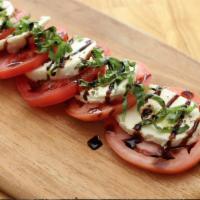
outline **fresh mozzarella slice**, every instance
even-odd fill
[[[47,25],[47,24],[51,19],[51,17],[49,16],[41,16],[38,22],[38,25],[43,27]]]
[[[4,0],[2,3],[2,8],[5,9],[7,16],[12,16],[14,14],[15,10],[15,9],[10,1]]]
[[[25,32],[19,35],[11,35],[4,39],[0,40],[0,51],[4,50],[6,47],[7,52],[10,53],[17,53],[20,49],[24,48],[27,43],[27,39],[30,35],[30,32]],[[38,22],[38,25],[41,26],[45,26],[47,24],[50,19],[50,17],[48,16],[42,16]]]
[[[111,91],[108,84],[107,86],[101,86],[93,88],[89,89],[91,90],[85,91],[86,90],[81,91],[80,95],[77,95],[76,98],[81,101],[85,103],[103,103],[106,101],[106,97],[108,92],[110,91],[112,92],[109,95],[110,100],[112,101],[112,100],[122,96],[124,95],[126,91],[126,87],[128,83],[128,80],[123,80],[119,85],[115,84]],[[137,73],[137,64],[135,68],[135,73]],[[85,92],[87,92],[87,98],[85,98]],[[133,80],[135,79],[133,76]]]
[[[125,115],[121,114],[116,117],[117,120],[121,128],[127,132],[128,134],[133,135],[135,131],[134,130],[135,125],[136,125],[142,121],[141,114],[138,112],[136,107],[133,107],[127,111]],[[164,147],[167,143],[171,134],[171,132],[166,133],[162,133],[156,128],[152,125],[146,125],[141,128],[140,132],[145,141],[148,141],[153,142],[159,144]],[[200,117],[200,112],[198,107],[195,107],[191,113],[184,116],[183,122],[181,126],[188,125],[189,129],[182,133],[176,135],[176,136],[172,141],[171,145],[172,147],[176,147],[180,145],[183,140],[188,136],[188,132],[192,129],[195,123]],[[162,89],[160,96],[165,102],[167,104],[176,94],[173,92],[167,89]],[[174,102],[172,103],[170,107],[173,107],[183,105],[187,102],[187,99],[181,96],[178,96]],[[187,145],[189,145],[195,142],[199,136],[200,132],[200,125],[195,132],[189,140],[187,141]],[[169,126],[169,122],[165,119],[157,124],[158,126],[163,127]],[[157,106],[157,102],[152,103],[154,100],[149,101],[145,104],[151,104],[151,105],[154,109],[156,104]],[[194,102],[191,102],[190,106],[194,105]]]
[[[8,53],[16,53],[21,49],[27,44],[27,39],[30,35],[30,32],[25,32],[19,35],[8,37],[5,43],[8,43],[6,44]]]
[[[50,79],[55,80],[67,78],[75,76],[79,74],[79,70],[77,66],[84,60],[86,60],[90,54],[94,47],[96,47],[96,42],[91,40],[88,38],[75,38],[71,40],[71,42],[72,52],[65,55],[64,60],[63,58],[64,62],[62,68],[58,68],[58,70],[54,76],[49,74],[50,75],[48,75]],[[42,80],[46,80],[47,78],[48,71],[50,71],[55,65],[54,63],[48,62],[46,63],[40,67],[26,74],[26,76],[30,79],[34,81]]]

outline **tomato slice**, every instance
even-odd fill
[[[33,50],[27,50],[27,49],[15,54],[9,54],[5,52],[1,53],[0,54],[0,79],[5,79],[17,76],[23,74],[36,68],[39,66],[41,66],[47,59],[48,61],[48,55],[47,53],[43,54],[38,54]]]
[[[82,103],[74,98],[68,102],[66,109],[66,113],[71,116],[80,120],[85,121],[97,121],[102,120],[108,117],[113,116],[122,112],[123,111],[122,102],[123,101],[114,102],[110,104],[90,103]],[[137,81],[144,84],[148,85],[150,82],[151,78],[151,74],[147,67],[143,64],[138,64],[137,77]],[[136,101],[135,97],[130,95],[128,98],[128,106],[129,108],[135,105]]]
[[[123,107],[121,102],[110,104],[105,104],[91,103],[87,103],[85,104],[75,99],[73,99],[69,101],[66,109],[66,113],[71,116],[80,120],[84,121],[88,121],[90,122],[95,121],[99,121],[104,119],[108,117],[108,116],[112,116],[122,112],[123,111]],[[135,105],[136,101],[135,97],[131,95],[128,98],[128,108],[129,108]]]
[[[78,89],[77,83],[74,81],[67,79],[65,79],[57,81],[51,81],[37,82],[37,83],[30,80],[25,76],[21,76],[16,78],[16,81],[17,87],[24,100],[27,101],[29,105],[36,107],[43,107],[51,105],[60,103],[64,101],[69,98],[71,98],[77,93]]]
[[[125,140],[131,137],[127,133],[120,128],[118,124],[114,118],[111,118],[105,122],[105,127],[106,131],[105,133],[105,137],[108,143],[115,153],[123,159],[137,167],[153,172],[157,173],[168,174],[174,174],[183,172],[191,168],[197,164],[200,160],[200,140],[196,142],[189,153],[186,148],[182,148],[176,149],[173,153],[174,159],[167,160],[160,157],[155,157],[160,155],[160,147],[157,145],[149,142],[143,142],[137,145],[135,150],[131,149],[125,145],[124,140]],[[177,88],[168,88],[175,92],[179,95],[186,97],[188,95],[183,95],[183,89]],[[193,95],[187,98],[192,100],[199,104],[200,104],[200,97],[196,95],[192,94]]]
[[[14,32],[15,29],[13,28],[7,28],[9,29],[5,29],[0,32],[0,40],[4,39],[5,38]]]
[[[60,103],[65,101],[73,97],[78,93],[79,87],[76,80],[79,78],[77,77],[73,77],[73,79],[53,80],[34,82],[29,79],[26,76],[22,75],[24,76],[17,77],[16,80],[17,87],[20,93],[24,99],[30,105],[36,107],[44,107]],[[87,69],[85,72],[80,75],[82,79],[89,81],[95,79],[100,70],[96,69],[90,69],[92,70]]]

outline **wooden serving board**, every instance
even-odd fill
[[[64,104],[44,109],[31,108],[23,101],[17,92],[15,86],[14,81],[1,81],[0,86],[0,109],[1,113],[0,118],[0,150],[1,154],[0,159],[0,188],[9,195],[16,198],[129,198],[196,198],[200,197],[200,167],[197,167],[185,174],[173,176],[166,176],[153,174],[129,165],[116,156],[110,149],[105,142],[103,147],[97,151],[93,151],[88,148],[86,144],[88,139],[97,134],[103,136],[103,123],[83,123],[66,116],[63,110],[65,106]],[[71,35],[76,34],[87,36],[97,40],[101,44],[109,46],[115,56],[131,58],[142,61],[150,67],[154,76],[154,82],[164,85],[173,85],[186,87],[200,94],[200,64],[186,56],[167,46],[159,42],[155,39],[137,30],[128,27],[112,19],[89,8],[76,1],[67,0],[12,0],[20,8],[30,12],[33,16],[37,17],[41,15],[49,15],[53,18],[52,23],[68,29]]]

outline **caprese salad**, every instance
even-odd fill
[[[66,113],[70,116],[83,121],[105,121],[105,138],[110,146],[121,158],[134,165],[147,170],[158,173],[173,174],[185,171],[196,165],[200,160],[200,97],[189,91],[176,88],[165,87],[151,84],[151,74],[148,68],[144,64],[126,59],[121,60],[110,55],[110,51],[98,45],[96,41],[86,37],[74,36],[69,38],[65,31],[57,30],[55,26],[46,27],[50,17],[44,16],[37,21],[32,20],[30,16],[23,15],[15,9],[10,1],[6,0],[0,0],[0,79],[16,77],[16,84],[20,94],[29,105],[37,107],[44,107],[57,104],[62,102],[66,102]],[[103,145],[98,137],[94,137],[88,143],[94,150]]]

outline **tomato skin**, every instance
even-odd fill
[[[89,103],[85,104],[81,104],[78,100],[74,99],[73,99],[68,102],[68,104],[66,110],[65,110],[67,114],[73,117],[83,121],[90,122],[98,121],[103,120],[109,116],[113,116],[122,112],[123,111],[123,107],[121,102],[120,102],[116,104],[108,105],[109,104],[104,104],[92,103],[94,104]],[[136,100],[134,96],[130,95],[128,98],[128,109],[136,104]]]
[[[63,86],[59,88],[55,89],[50,89],[45,92],[35,92],[35,93],[31,91],[30,80],[25,76],[21,76],[16,78],[16,82],[17,88],[23,98],[30,106],[37,107],[44,107],[60,103],[64,101],[69,98],[71,98],[77,93],[78,89],[78,87],[75,81],[66,81],[66,84],[63,84]],[[53,80],[52,82],[52,87],[54,87]],[[60,83],[57,84],[61,84],[61,81]]]
[[[105,122],[105,136],[106,140],[111,148],[112,148],[117,155],[129,163],[140,168],[156,173],[165,174],[175,174],[184,172],[195,166],[195,165],[199,163],[200,159],[200,138],[197,142],[192,149],[190,153],[189,154],[186,148],[184,148],[180,149],[175,155],[175,159],[167,160],[160,158],[153,157],[147,156],[141,153],[139,153],[127,147],[123,141],[125,139],[129,138],[130,136],[124,131],[120,128],[118,124],[114,118],[111,118]],[[183,90],[182,89],[173,87],[174,88],[168,88],[171,90],[175,92],[180,96]],[[200,104],[200,97],[196,95],[191,99],[194,101],[199,104]]]
[[[92,103],[88,103],[84,104],[75,99],[73,99],[68,102],[65,112],[69,115],[77,119],[90,122],[91,121],[97,121],[102,120],[108,117],[113,116],[122,112],[123,110],[122,105],[122,101],[116,104],[112,104]],[[138,65],[136,77],[138,83],[142,83],[146,85],[150,84],[151,78],[151,74],[147,67],[143,64],[139,63]],[[129,95],[128,100],[128,109],[136,104],[136,100],[134,96]],[[96,108],[96,112],[90,112],[95,108]],[[101,72],[104,73],[106,72]]]
[[[37,54],[33,51],[35,50],[25,50],[20,53],[16,54],[11,54],[5,53],[1,54],[0,59],[0,79],[5,79],[10,78],[23,74],[36,68],[39,66],[41,66],[44,62],[48,60],[48,55],[47,53],[43,54]],[[19,63],[17,64],[12,66],[8,66],[12,63]]]
[[[15,29],[14,28],[10,28],[8,29],[2,30],[0,33],[0,40],[4,39],[5,38],[14,32]]]
[[[17,88],[23,98],[30,106],[37,107],[44,107],[61,103],[75,96],[78,92],[80,88],[79,87],[76,80],[79,77],[75,77],[72,79],[66,79],[55,81],[44,81],[44,84],[40,89],[36,91],[32,91],[30,81],[26,76],[23,75],[16,78],[16,82]],[[87,81],[89,81],[96,78],[96,77],[99,72],[98,68],[94,70],[92,69],[86,69],[85,72],[80,75],[81,78]],[[45,89],[44,86],[45,85],[46,85]]]

